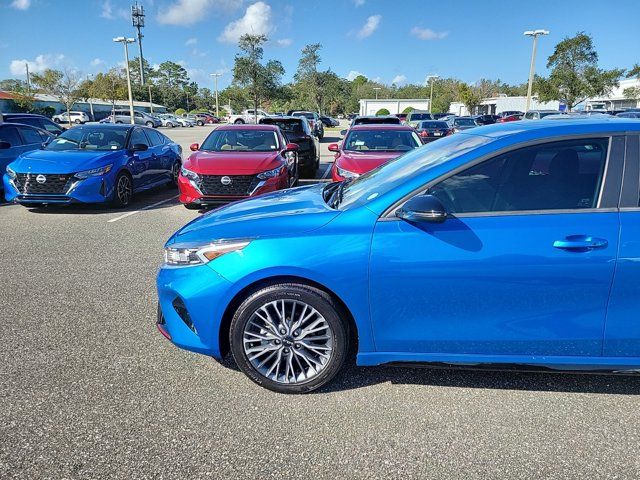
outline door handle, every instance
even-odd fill
[[[560,249],[577,252],[585,252],[600,248],[606,248],[609,242],[605,239],[584,235],[571,235],[562,240],[555,240],[552,247]]]

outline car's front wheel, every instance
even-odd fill
[[[340,310],[330,296],[321,290],[302,284],[276,284],[264,288],[248,296],[236,311],[231,323],[229,335],[231,350],[238,367],[254,382],[268,389],[282,393],[306,393],[321,387],[333,379],[344,363],[348,352],[348,325],[341,317]]]
[[[131,177],[126,172],[122,172],[117,175],[114,190],[115,188],[112,204],[115,208],[124,208],[130,204],[133,194],[133,186]]]
[[[148,121],[144,124],[148,127],[154,127],[154,123],[150,121]]]

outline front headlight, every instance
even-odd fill
[[[112,169],[113,165],[110,164],[105,166],[89,170],[79,172],[74,175],[75,178],[81,179],[85,179],[94,176],[99,176],[103,175],[107,173]]]
[[[14,179],[16,178],[16,174],[8,165],[6,168],[6,172],[9,177],[9,178]]]
[[[181,174],[182,176],[191,180],[198,181],[200,180],[200,176],[197,173],[190,170],[182,166],[181,169]]]
[[[348,179],[356,178],[360,176],[360,174],[344,169],[337,167],[337,172],[339,176]]]
[[[222,240],[211,243],[203,244],[182,244],[178,243],[164,249],[164,259],[165,265],[172,266],[192,266],[205,264],[225,254],[241,250],[249,244],[251,240]]]
[[[278,176],[281,172],[283,167],[281,166],[271,170],[259,173],[257,176],[259,179],[264,180]]]

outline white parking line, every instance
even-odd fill
[[[328,164],[327,167],[322,176],[321,179],[326,179],[328,176],[331,170],[331,164]]]
[[[173,200],[180,195],[176,195],[172,197],[155,203],[144,207],[138,210],[131,211],[118,217],[108,220],[107,224],[118,221],[138,213],[142,211],[150,209],[157,206],[168,202]]]

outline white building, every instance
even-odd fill
[[[407,108],[429,111],[429,99],[362,99],[359,101],[360,105],[359,115],[376,115],[379,110],[384,109],[388,110],[391,115],[401,113]]]
[[[462,116],[473,114],[499,114],[505,111],[517,111],[526,112],[526,96],[514,96],[510,97],[505,95],[500,95],[496,97],[485,98],[477,108],[475,112],[469,112],[463,103],[459,102],[453,102],[450,104],[449,113]],[[560,102],[556,101],[544,102],[539,102],[537,96],[532,96],[530,109],[560,110]]]
[[[636,79],[626,79],[619,82],[619,86],[613,89],[610,95],[606,96],[592,98],[587,100],[584,105],[585,110],[618,110],[630,108],[636,108],[640,107],[640,101],[625,98],[624,94],[624,90],[630,88],[640,88],[640,80]]]

